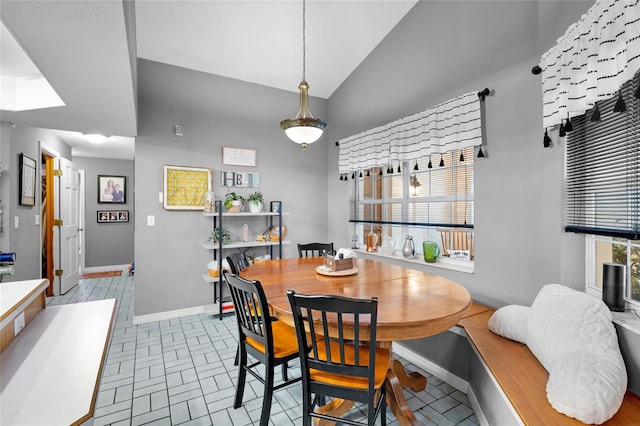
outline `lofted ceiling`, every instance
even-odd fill
[[[302,1],[278,1],[150,0],[42,1],[0,0],[0,15],[3,23],[23,50],[66,104],[62,106],[19,112],[2,110],[0,119],[20,125],[57,129],[59,135],[72,146],[74,155],[120,158],[133,158],[133,138],[136,134],[136,93],[135,56],[142,58],[294,92],[302,76]],[[312,96],[328,98],[406,14],[418,0],[398,0],[380,1],[350,0],[346,1],[308,0],[306,6],[306,75]],[[11,55],[14,49],[5,47],[4,36],[0,53],[1,75],[12,73],[7,66],[20,67]],[[110,142],[95,146],[90,146],[81,133],[99,133],[110,136]]]

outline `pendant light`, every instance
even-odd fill
[[[281,121],[280,126],[292,141],[301,145],[304,152],[308,144],[313,143],[321,137],[326,125],[325,121],[313,117],[309,106],[308,93],[309,86],[306,80],[306,20],[305,16],[306,8],[306,1],[303,0],[302,28],[303,30],[303,59],[302,63],[303,67],[302,80],[298,87],[300,92],[299,109],[295,118],[287,119]]]

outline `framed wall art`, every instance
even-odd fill
[[[212,181],[211,170],[207,168],[201,168],[182,166],[164,165],[163,183],[164,195],[164,209],[169,210],[204,210],[205,198],[206,192],[210,192],[212,187]]]
[[[97,223],[108,223],[125,222],[129,222],[129,210],[98,210],[97,213]]]
[[[248,149],[228,147],[223,147],[222,158],[222,165],[229,165],[240,166],[255,167],[256,165],[256,149]]]
[[[122,204],[126,202],[126,176],[98,175],[98,203],[115,203]]]
[[[36,173],[36,161],[23,153],[21,153],[19,159],[19,204],[27,206],[35,206]]]

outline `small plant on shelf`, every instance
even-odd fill
[[[244,203],[244,198],[238,194],[234,192],[228,192],[225,196],[224,206],[227,208],[229,212],[240,212],[242,208],[242,204]]]
[[[249,205],[250,211],[253,213],[257,213],[262,211],[263,204],[264,202],[263,195],[260,191],[256,191],[256,192],[251,193],[246,199]]]
[[[230,233],[226,230],[222,229],[222,243],[223,245],[227,245],[231,243],[231,237]],[[213,242],[214,244],[218,242],[219,234],[219,228],[215,227],[214,228],[209,238],[209,241]]]

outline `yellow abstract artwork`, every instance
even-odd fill
[[[189,167],[164,165],[164,208],[168,210],[204,210],[205,193],[211,190],[211,170],[206,168],[199,168]]]

